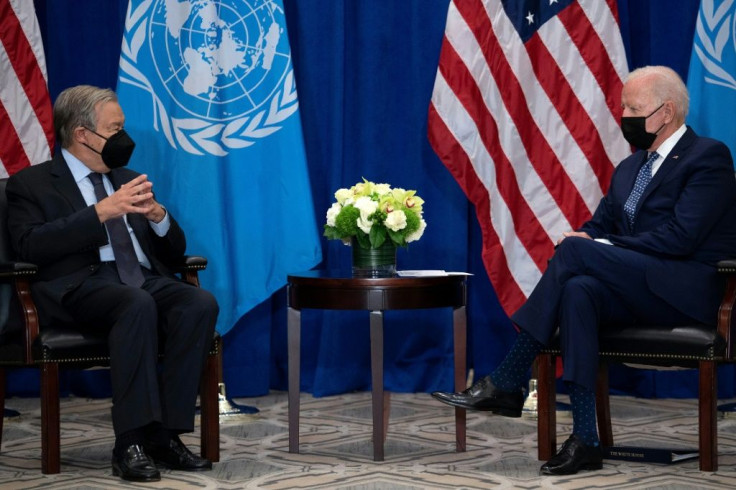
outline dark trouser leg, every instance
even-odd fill
[[[578,384],[594,394],[598,365],[598,325],[613,324],[631,324],[636,320],[625,304],[600,281],[594,277],[582,275],[570,278],[564,285],[559,307],[560,346],[562,351],[564,366],[563,380]]]
[[[64,306],[76,320],[92,328],[107,329],[111,356],[111,375],[113,391],[113,425],[117,434],[144,427],[154,422],[161,422],[165,428],[181,432],[193,430],[195,403],[202,368],[212,340],[218,309],[214,297],[208,292],[182,282],[143,271],[147,280],[140,289],[122,285],[113,266],[104,264],[98,272],[65,297]],[[158,374],[158,358],[159,328],[164,342],[164,357],[160,380]]]
[[[158,319],[156,306],[150,294],[144,290],[120,284],[114,266],[103,265],[97,273],[86,280],[76,289],[66,296],[63,304],[75,320],[91,328],[100,329],[101,336],[107,333],[111,360],[111,378],[113,394],[112,418],[116,435],[142,427],[152,422],[161,420],[160,399],[156,372],[158,339],[157,324]]]
[[[692,320],[651,292],[647,285],[646,270],[649,261],[656,260],[644,254],[571,236],[561,243],[544,274],[527,301],[512,317],[513,322],[545,345],[559,326],[562,339],[562,346],[565,365],[565,380],[575,382],[593,391],[597,367],[598,330],[601,325],[614,324],[632,324],[636,322],[656,321],[661,324],[678,324]]]
[[[161,398],[162,423],[164,428],[169,429],[177,433],[193,431],[194,425],[195,405],[202,369],[213,338],[216,319],[219,310],[214,296],[207,291],[182,282],[160,277],[147,280],[143,287],[154,299],[159,310],[160,330],[164,344],[164,353],[160,371],[159,382]]]

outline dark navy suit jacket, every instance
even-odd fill
[[[107,234],[93,207],[87,205],[60,151],[50,161],[27,168],[10,177],[5,188],[8,201],[8,226],[13,247],[20,260],[39,265],[38,280],[31,285],[34,298],[44,322],[53,320],[70,321],[60,306],[65,293],[77,287],[83,280],[96,271],[100,264],[99,247],[108,243]],[[143,250],[155,271],[162,275],[172,276],[166,264],[183,255],[186,247],[185,235],[175,220],[170,215],[171,227],[164,237],[156,236],[144,215],[128,213],[127,218]],[[115,189],[139,175],[130,169],[120,168],[107,173]]]
[[[586,232],[593,238],[607,238],[616,246],[624,247],[647,254],[651,259],[647,269],[648,285],[652,291],[679,310],[695,319],[708,324],[715,324],[724,283],[717,275],[714,265],[720,260],[736,256],[736,182],[732,158],[727,147],[719,141],[699,136],[689,127],[686,132],[666,158],[639,200],[634,228],[630,228],[623,206],[633,187],[639,169],[646,159],[646,152],[639,151],[622,161],[614,172],[609,189],[593,216],[580,230]]]

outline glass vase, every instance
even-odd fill
[[[376,248],[362,248],[355,238],[351,239],[352,255],[352,269],[353,277],[374,278],[380,278],[393,277],[396,272],[396,246],[390,239],[386,239],[380,247]]]

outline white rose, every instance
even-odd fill
[[[357,224],[360,229],[367,234],[369,234],[373,223],[369,218],[375,213],[378,207],[378,203],[366,196],[362,196],[357,199],[353,205],[356,208],[360,211],[360,216],[357,221]]]
[[[386,220],[384,221],[384,225],[390,230],[395,232],[405,228],[407,224],[407,220],[404,211],[400,210],[395,210],[395,211],[388,213]]]
[[[418,240],[421,238],[427,225],[426,221],[423,219],[421,219],[419,228],[417,230],[406,237],[406,243]]]
[[[345,188],[341,188],[336,191],[334,195],[336,200],[339,204],[343,205],[347,204],[345,202],[347,199],[352,197],[352,194],[350,190]]]
[[[364,233],[369,234],[373,224],[372,220],[364,219],[362,216],[357,219],[357,224],[358,226]]]
[[[369,197],[365,196],[361,196],[353,202],[353,206],[359,210],[362,218],[366,219],[370,216],[376,211],[378,207],[378,203],[374,201]]]
[[[337,202],[332,204],[332,206],[327,210],[326,217],[326,225],[333,227],[336,225],[336,218],[342,209],[342,206]]]

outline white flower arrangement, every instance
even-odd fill
[[[348,244],[354,237],[362,248],[380,248],[388,238],[395,246],[404,246],[421,238],[427,225],[422,215],[424,200],[416,195],[416,191],[399,188],[392,188],[388,183],[377,184],[364,179],[350,188],[340,188],[335,193],[335,201],[327,211],[324,235],[330,239],[339,239]]]

